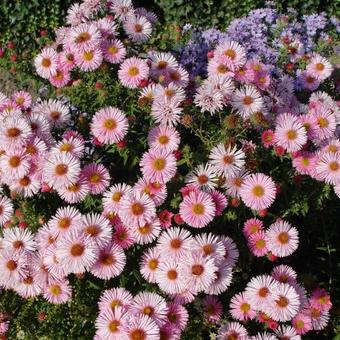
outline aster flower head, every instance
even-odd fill
[[[292,227],[287,221],[280,220],[271,225],[266,231],[266,238],[265,236],[267,246],[270,251],[276,256],[281,257],[285,257],[290,255],[297,249],[299,241],[297,228]]]
[[[143,42],[149,39],[150,36],[152,31],[152,26],[150,22],[145,16],[136,15],[132,15],[127,18],[123,25],[124,29],[127,34],[133,41],[138,42]]]
[[[145,60],[135,57],[131,57],[123,61],[118,72],[119,79],[123,85],[129,88],[137,88],[142,80],[147,79],[149,74],[149,68]]]
[[[320,55],[317,54],[312,57],[307,66],[307,71],[314,75],[318,80],[322,81],[329,77],[331,74],[333,70],[333,68],[330,62],[325,58]]]
[[[152,248],[149,248],[142,256],[140,264],[140,271],[142,275],[148,282],[155,283],[156,279],[155,275],[157,271],[161,261],[161,257],[159,249],[156,247]]]
[[[213,219],[215,217],[216,207],[214,202],[209,194],[201,191],[193,191],[186,195],[180,205],[180,214],[183,220],[190,226],[196,228],[202,228],[208,225]]]
[[[176,172],[176,161],[175,156],[171,153],[165,152],[167,151],[160,149],[162,150],[151,150],[145,153],[142,158],[140,164],[143,175],[146,180],[153,182],[164,183],[169,182]]]
[[[245,340],[249,338],[246,328],[241,324],[237,322],[228,322],[220,328],[218,334],[216,338],[218,340],[230,339],[234,339]]]
[[[324,152],[319,159],[317,163],[316,170],[316,172],[320,179],[325,181],[326,182],[334,185],[338,185],[340,182],[340,153]]]
[[[65,303],[71,299],[72,294],[72,290],[68,280],[66,279],[62,279],[64,280],[59,280],[50,282],[44,289],[43,294],[44,298],[49,302],[55,304],[61,304]]]
[[[276,189],[275,184],[272,179],[268,176],[261,173],[258,173],[249,175],[245,178],[239,192],[242,199],[246,206],[252,209],[259,210],[265,209],[271,206],[275,199],[276,193]]]
[[[158,218],[156,218],[152,221],[144,224],[136,228],[130,228],[132,231],[132,233],[136,243],[141,244],[145,244],[150,243],[156,239],[159,235],[161,231],[161,228],[160,223]]]
[[[153,102],[151,110],[151,115],[155,122],[162,126],[171,126],[171,127],[175,126],[179,123],[181,115],[183,110],[180,106],[181,103],[175,99],[168,100],[157,100]]]
[[[128,309],[132,303],[133,297],[129,291],[124,288],[112,288],[104,291],[101,296],[98,303],[98,307],[100,312],[110,311],[115,309],[118,308]]]
[[[257,218],[251,218],[246,221],[243,226],[243,232],[246,237],[248,237],[262,230],[263,230],[263,222]]]
[[[94,24],[86,23],[82,23],[82,24],[72,27],[69,33],[67,40],[66,46],[75,51],[83,52],[92,50],[98,47],[101,39],[101,34],[97,28]]]
[[[110,38],[110,40],[106,40],[101,43],[101,50],[103,54],[103,58],[107,61],[113,64],[117,64],[121,63],[124,59],[126,55],[126,50],[123,44],[120,40],[116,39],[111,40]]]
[[[32,102],[32,98],[30,94],[28,92],[24,91],[18,91],[14,93],[13,94],[11,98],[12,100],[16,104],[18,108],[22,109],[26,109],[29,108]]]
[[[163,149],[169,153],[177,150],[180,142],[180,136],[176,129],[172,127],[168,126],[164,126],[160,125],[149,130],[148,137],[148,142],[150,149],[154,150],[158,150]]]
[[[68,185],[59,187],[56,189],[60,197],[66,202],[71,204],[76,203],[83,201],[85,197],[89,194],[90,190],[88,183],[88,182],[84,176],[80,175],[80,176],[75,182]]]
[[[246,61],[246,52],[245,50],[238,42],[234,41],[227,41],[218,45],[215,50],[215,56],[219,57],[223,60],[225,60],[229,68],[233,71],[237,70],[238,69],[244,65]]]
[[[156,322],[151,318],[147,315],[139,314],[134,315],[136,316],[130,316],[124,324],[123,329],[125,333],[129,339],[139,339],[158,340],[160,337],[160,329]]]
[[[233,317],[237,320],[244,321],[254,319],[256,315],[256,311],[252,309],[252,308],[248,301],[245,297],[243,293],[239,293],[232,297],[232,298],[230,302],[230,312]]]
[[[8,228],[4,229],[3,234],[2,244],[4,248],[8,248],[13,250],[14,251],[22,251],[20,250],[28,251],[32,251],[36,250],[37,246],[35,241],[34,236],[30,230],[26,229],[22,229],[18,227],[14,227],[12,228]]]
[[[2,225],[6,222],[12,217],[14,210],[14,208],[11,200],[5,196],[0,196],[0,225]]]
[[[297,274],[292,268],[287,265],[279,265],[275,267],[274,267],[271,276],[276,280],[283,283],[288,283],[292,285],[296,283],[297,275]]]
[[[76,208],[69,206],[63,207],[58,209],[55,214],[52,218],[48,223],[49,227],[51,228],[51,232],[57,237],[60,234],[65,234],[73,230],[79,230],[82,222],[82,217],[80,212]]]
[[[208,112],[212,115],[219,111],[223,108],[224,102],[224,97],[222,92],[213,88],[206,86],[204,84],[198,88],[195,97],[194,101],[196,105],[200,108],[202,112]]]
[[[268,252],[268,245],[267,247],[268,242],[266,240],[266,235],[264,231],[263,230],[259,230],[259,231],[250,235],[248,239],[248,245],[251,251],[256,257],[260,257],[266,255]]]
[[[213,170],[217,173],[215,174],[224,176],[227,178],[235,176],[241,171],[245,164],[245,155],[243,151],[231,146],[226,146],[221,143],[212,149],[209,156],[209,162],[212,166]]]
[[[76,64],[80,69],[81,70],[87,72],[96,70],[102,63],[103,59],[103,55],[101,50],[98,48],[94,48],[96,49],[87,49],[83,51],[77,51],[75,56],[75,60]]]
[[[198,187],[200,190],[205,191],[210,191],[214,189],[217,185],[217,177],[215,171],[212,166],[211,164],[207,163],[205,164],[201,164],[196,167],[192,172],[187,175],[185,182],[189,184],[192,184]]]
[[[57,66],[58,58],[57,53],[53,48],[47,47],[46,46],[34,59],[34,63],[37,73],[43,78],[48,78],[55,75],[57,71]]]

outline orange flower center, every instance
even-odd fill
[[[111,118],[112,119],[109,119],[105,120],[104,125],[104,127],[108,130],[112,131],[113,130],[117,127],[117,123],[116,120],[115,120]]]
[[[182,243],[180,239],[172,239],[170,243],[171,247],[174,249],[178,249],[180,248]]]
[[[144,307],[143,312],[143,314],[150,316],[154,313],[154,311],[153,307],[149,306],[145,306],[147,307]]]
[[[263,197],[263,196],[265,192],[264,188],[262,186],[258,185],[257,185],[252,189],[252,194],[253,192],[254,196],[259,197]]]
[[[94,237],[98,235],[99,234],[99,230],[98,226],[95,225],[91,225],[85,228],[87,229],[85,230],[86,234],[91,235],[89,236]]]
[[[261,249],[263,249],[265,246],[266,245],[265,240],[261,239],[260,239],[256,241],[256,248]]]
[[[18,167],[21,163],[21,160],[19,156],[13,156],[11,157],[10,157],[9,161],[9,165],[14,168]]]
[[[55,284],[56,285],[51,285],[49,288],[50,293],[55,296],[57,296],[61,294],[61,288],[60,286]]]
[[[213,253],[213,248],[211,244],[207,244],[203,246],[203,251],[205,255],[209,255]]]
[[[55,121],[59,119],[61,115],[61,113],[57,111],[54,111],[50,112],[50,117]]]
[[[202,274],[204,271],[204,267],[202,265],[196,264],[197,265],[193,265],[192,268],[192,274],[198,276],[202,275]]]
[[[115,202],[119,202],[122,196],[123,195],[119,192],[115,192],[112,196],[112,200]]]
[[[118,320],[114,320],[110,322],[108,327],[110,332],[113,333],[118,331],[118,326],[119,328],[120,322]]]
[[[281,232],[278,236],[279,243],[280,241],[282,244],[286,244],[288,243],[290,238],[288,233],[286,232]]]
[[[158,266],[159,261],[156,259],[151,259],[148,263],[148,265],[149,269],[154,270],[156,270]]]
[[[197,179],[199,183],[199,184],[203,185],[207,183],[208,181],[208,177],[205,175],[200,175],[200,177],[199,175]]]
[[[236,56],[236,52],[232,49],[227,49],[226,51],[225,49],[224,55],[228,57],[233,60],[234,60]]]
[[[55,173],[60,176],[65,175],[68,171],[68,166],[65,164],[58,164],[55,169]]]
[[[223,158],[223,162],[228,165],[228,164],[232,164],[234,161],[234,156],[230,155],[225,155]]]
[[[321,128],[325,128],[329,126],[329,122],[326,118],[322,117],[321,116],[318,120],[318,124]]]
[[[13,260],[9,260],[8,262],[7,260],[6,266],[10,271],[14,271],[17,267],[17,263]]]
[[[11,128],[7,129],[7,136],[13,138],[18,136],[22,133],[21,132],[18,128]]]
[[[137,76],[139,73],[139,69],[137,67],[133,66],[131,66],[128,70],[128,75],[132,77]]]
[[[13,245],[13,248],[18,249],[22,248],[24,245],[22,241],[18,240],[14,241],[12,245]]]
[[[118,48],[116,46],[112,45],[107,49],[109,50],[107,50],[110,55],[114,55],[118,53]]]
[[[95,54],[91,51],[87,51],[83,53],[83,56],[84,60],[89,61],[91,61],[93,59],[94,55]]]
[[[159,136],[158,140],[160,144],[164,145],[168,143],[169,141],[169,137],[165,135],[161,135],[163,136]]]
[[[130,333],[129,338],[131,340],[147,340],[146,335],[144,331],[140,329],[136,329],[134,330]]]
[[[28,178],[30,177],[25,176],[19,180],[19,184],[24,187],[27,187],[31,182],[32,181]]]
[[[133,203],[131,209],[133,214],[135,215],[139,215],[143,214],[144,211],[144,207],[139,203]]]
[[[160,171],[164,169],[166,164],[166,160],[161,158],[160,158],[153,160],[153,168],[158,171]]]
[[[203,215],[205,210],[204,205],[200,203],[197,203],[193,205],[192,210],[194,214],[199,215]]]
[[[269,289],[267,287],[263,287],[259,289],[258,295],[263,298],[265,298],[269,293]]]
[[[338,171],[339,169],[339,163],[335,161],[334,161],[330,163],[329,166],[330,170],[334,171]]]
[[[151,228],[150,224],[146,223],[143,227],[139,227],[138,229],[140,233],[146,235],[144,234],[149,234],[151,232]]]
[[[245,105],[251,105],[254,101],[254,99],[250,96],[245,96],[243,99],[244,106]]]
[[[43,67],[47,67],[46,68],[51,66],[51,64],[52,64],[50,59],[48,58],[43,58],[41,62],[41,64]]]
[[[135,24],[134,29],[135,27],[135,32],[139,33],[142,32],[143,28],[143,26],[139,24]]]
[[[170,270],[167,272],[167,276],[169,280],[173,280],[177,279],[177,277],[178,275],[176,270]]]
[[[324,64],[320,63],[318,63],[314,66],[316,66],[316,70],[319,71],[323,71],[325,68]]]
[[[70,227],[71,223],[71,220],[68,218],[61,218],[58,222],[58,227],[62,229],[66,229]]]
[[[83,32],[79,34],[75,40],[76,43],[82,43],[90,40],[91,39],[91,35],[87,32]]]
[[[65,144],[60,145],[59,150],[62,152],[71,152],[73,150],[73,146],[72,145],[68,143],[63,143]]]
[[[80,244],[74,244],[71,248],[70,253],[71,251],[71,255],[77,257],[81,256],[84,252],[84,246]]]
[[[250,305],[247,303],[242,303],[241,307],[240,305],[240,310],[245,313],[249,311],[250,309]]]
[[[289,300],[284,296],[280,296],[278,300],[276,300],[276,304],[280,307],[284,308],[288,306],[289,302]]]
[[[115,260],[112,254],[105,253],[100,256],[100,262],[102,265],[109,266],[115,263]]]

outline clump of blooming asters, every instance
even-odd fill
[[[114,0],[109,6],[112,17],[97,19],[100,2],[88,1],[72,6],[67,17],[68,26],[58,30],[55,44],[42,50],[35,60],[37,73],[57,87],[67,86],[76,68],[82,72],[94,71],[104,63],[119,64],[118,79],[126,89],[139,89],[138,105],[149,106],[153,125],[147,133],[147,146],[140,156],[140,175],[135,181],[119,182],[103,164],[92,161],[87,145],[92,144],[71,127],[74,119],[68,106],[60,100],[33,102],[27,93],[19,92],[10,97],[0,94],[0,160],[1,184],[8,186],[12,193],[25,198],[54,190],[64,202],[36,233],[15,226],[4,230],[0,249],[1,283],[6,289],[12,289],[25,298],[41,295],[51,303],[60,304],[71,300],[72,290],[68,276],[87,272],[101,280],[109,280],[123,274],[128,250],[135,245],[143,246],[139,270],[145,281],[158,287],[162,295],[141,291],[134,297],[122,287],[104,291],[100,300],[96,338],[179,338],[189,318],[184,305],[199,300],[199,295],[207,295],[202,301],[205,318],[210,322],[219,323],[222,311],[219,295],[224,293],[231,284],[239,253],[234,241],[223,234],[216,234],[213,226],[228,206],[228,198],[241,199],[246,207],[257,213],[270,209],[279,194],[275,180],[250,164],[249,156],[257,148],[280,150],[289,156],[296,171],[332,185],[339,195],[340,145],[337,133],[339,110],[334,100],[324,92],[308,92],[308,103],[302,104],[294,91],[306,90],[313,91],[329,79],[334,67],[321,55],[300,53],[309,62],[290,76],[280,76],[260,53],[251,55],[248,47],[229,37],[217,34],[206,64],[195,64],[207,78],[195,83],[195,73],[170,53],[152,51],[145,57],[133,55],[118,36],[119,24],[137,47],[150,37],[154,16],[142,9],[135,9],[129,0]],[[326,326],[331,305],[328,294],[320,288],[308,298],[293,269],[279,264],[270,275],[262,275],[252,278],[244,291],[233,297],[230,303],[230,312],[235,320],[244,321],[255,319],[274,329],[277,336],[298,336],[313,329],[318,330]],[[260,117],[265,124],[257,124],[250,140],[240,139],[227,143],[224,136],[210,145],[200,164],[194,164],[186,174],[177,161],[181,154],[185,105],[191,104],[191,95],[196,109],[213,121],[226,110],[232,110],[235,118],[250,130],[253,118]],[[298,230],[287,221],[277,219],[265,229],[261,220],[254,218],[245,222],[244,231],[251,252],[256,256],[287,257],[299,247]],[[98,148],[122,142],[129,132],[129,118],[119,107],[107,106],[93,113],[90,124],[90,133]],[[230,322],[220,328],[218,338],[232,337],[249,338],[246,328],[238,322]],[[75,204],[81,204],[89,194],[102,199],[101,213],[81,213]],[[13,214],[15,202],[3,195],[0,200],[0,224],[7,226]],[[275,338],[271,332],[255,335],[254,339]],[[262,143],[254,144],[255,136],[262,136]],[[180,187],[180,193],[173,193],[173,184]]]

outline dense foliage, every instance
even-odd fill
[[[176,20],[206,13],[218,21],[202,22],[211,29],[187,26],[182,29],[159,24],[154,14],[124,1],[129,10],[123,11],[118,0],[100,8],[98,1],[88,0],[69,9],[64,27],[47,36],[30,50],[34,57],[28,57],[20,70],[28,73],[19,79],[19,87],[27,79],[34,82],[37,90],[33,97],[26,92],[0,94],[0,170],[1,175],[0,220],[2,238],[0,244],[0,333],[11,339],[91,339],[114,339],[114,333],[119,331],[118,339],[173,339],[235,338],[234,330],[247,335],[240,339],[275,339],[291,332],[290,339],[329,339],[339,332],[339,268],[337,247],[340,201],[339,83],[337,50],[339,22],[325,15],[300,16],[291,9],[287,14],[268,8],[247,13],[254,3],[237,8],[242,19],[232,21],[225,31],[214,29],[220,20],[213,7],[209,13],[198,2],[194,8],[175,14]],[[158,259],[164,274],[170,264],[182,280],[175,288],[167,285],[166,275],[154,274],[146,259],[150,254]],[[259,275],[265,275],[272,298],[263,306],[256,303],[252,288],[258,284]],[[74,246],[79,241],[90,254],[82,263],[72,263],[72,252],[65,254],[70,241]],[[180,257],[170,245],[179,230],[188,244]],[[136,222],[132,201],[138,197],[145,203],[145,220]],[[117,287],[124,288],[123,308],[116,306],[113,296]],[[292,299],[292,309],[282,316],[276,308],[286,300]],[[200,269],[195,261],[208,272],[203,282],[196,278]],[[281,246],[274,240],[275,228],[280,228]],[[70,227],[65,221],[71,214],[76,221]],[[239,293],[244,293],[248,301],[239,303]],[[180,2],[175,10],[188,6],[191,2]],[[169,1],[160,4],[169,19],[167,6]],[[15,61],[6,60],[2,66],[13,67]],[[145,303],[157,303],[155,313]],[[71,177],[65,176],[65,166],[69,166]],[[134,334],[133,323],[141,328]],[[136,297],[132,303],[129,293]],[[140,331],[144,327],[147,337]]]

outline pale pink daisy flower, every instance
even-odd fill
[[[95,24],[83,23],[82,24],[72,27],[68,35],[66,46],[73,50],[73,51],[77,51],[82,52],[91,50],[96,48],[99,46],[101,39],[101,35]]]
[[[125,22],[124,22],[123,26],[126,33],[132,41],[137,42],[144,42],[148,40],[151,34],[152,30],[152,26],[150,22],[146,17],[137,15],[132,15],[134,16],[129,16]]]
[[[215,55],[219,57],[223,60],[225,60],[229,68],[233,71],[237,70],[238,69],[244,65],[246,61],[246,52],[244,48],[238,43],[234,41],[226,41],[216,46],[215,53]]]
[[[15,114],[11,114],[2,120],[0,126],[0,139],[1,147],[8,151],[9,149],[22,148],[26,144],[28,140],[31,135],[32,131],[27,121],[20,115]]]
[[[11,249],[5,249],[1,251],[0,262],[0,272],[1,270],[0,284],[7,288],[13,288],[18,281],[26,277],[28,272],[27,271],[27,255],[23,250],[19,251],[14,251]]]
[[[318,288],[314,290],[310,298],[310,304],[312,308],[316,308],[322,311],[327,311],[331,309],[332,305],[332,303],[330,299],[330,295],[327,293],[325,289],[322,289]]]
[[[194,102],[201,110],[201,112],[209,112],[211,116],[212,115],[219,111],[223,109],[224,103],[224,97],[222,92],[211,87],[203,84],[198,88],[194,98]]]
[[[43,270],[47,270],[48,274],[47,281],[51,279],[59,279],[57,280],[64,278],[67,274],[64,267],[61,265],[59,257],[56,254],[56,244],[58,239],[56,239],[41,253],[42,259],[42,264]],[[54,239],[52,238],[49,240],[51,241]]]
[[[209,322],[213,323],[217,323],[220,319],[222,315],[223,309],[221,302],[220,302],[216,296],[207,295],[202,301],[204,313],[204,318]]]
[[[231,78],[234,74],[228,66],[226,62],[226,60],[221,60],[221,58],[215,56],[215,57],[209,60],[207,69],[209,78],[219,77],[221,79],[227,79]]]
[[[163,231],[159,238],[157,242],[157,248],[165,259],[172,258],[176,260],[184,256],[184,257],[192,250],[193,239],[190,232],[182,228],[177,227],[173,227]]]
[[[98,305],[99,311],[102,312],[113,310],[117,308],[119,308],[128,309],[133,301],[133,297],[129,291],[124,288],[113,288],[104,291],[99,300]]]
[[[134,15],[134,8],[132,2],[132,0],[114,0],[111,5],[110,9],[115,15],[119,21],[124,22],[130,16]]]
[[[183,110],[181,106],[180,107],[181,103],[173,99],[171,99],[166,101],[162,100],[155,100],[152,105],[151,110],[151,115],[155,122],[163,126],[176,126],[180,122],[180,118]]]
[[[76,208],[69,206],[63,207],[57,210],[55,215],[48,223],[49,227],[51,228],[51,232],[57,237],[61,234],[62,235],[67,233],[73,230],[79,230],[82,222],[82,217],[80,212]]]
[[[287,113],[279,115],[276,121],[275,134],[276,145],[280,146],[287,150],[287,152],[294,152],[302,149],[307,141],[307,135],[305,127],[301,124],[297,118],[291,114]]]
[[[35,236],[35,238],[39,248],[42,249],[46,249],[50,246],[54,244],[56,242],[57,238],[54,233],[53,228],[48,224],[44,224],[43,226],[39,228]]]
[[[326,181],[324,182],[329,183],[333,185],[337,185],[340,184],[340,153],[336,153],[327,152],[323,153],[318,161],[316,168],[316,172],[320,179]]]
[[[50,122],[45,115],[46,114],[36,112],[36,107],[33,107],[33,111],[32,112],[27,118],[27,122],[30,126],[33,135],[32,140],[34,135],[36,137],[34,138],[38,138],[41,140],[46,144],[46,142],[50,141],[51,137],[51,126]],[[30,138],[27,142],[26,140],[26,146],[31,140]]]
[[[297,334],[305,334],[313,329],[311,317],[306,314],[302,313],[299,313],[293,318],[292,323],[292,324]]]
[[[315,169],[317,165],[318,160],[315,154],[311,152],[306,151],[299,153],[298,157],[294,157],[292,163],[296,170],[298,172],[301,174],[310,175],[315,173]]]
[[[174,100],[180,102],[184,101],[186,99],[186,95],[184,90],[183,88],[173,84],[174,83],[171,83],[166,86],[163,86],[159,84],[155,87],[155,91],[154,96],[155,100]]]
[[[238,259],[239,255],[239,252],[235,243],[230,237],[223,235],[219,235],[219,237],[225,248],[225,252],[224,259],[226,263],[227,264],[231,267],[233,267],[236,263]]]
[[[18,91],[14,93],[13,94],[11,97],[12,101],[19,107],[17,108],[26,109],[30,107],[32,102],[32,98],[30,94],[28,92],[24,91]]]
[[[122,248],[116,244],[112,244],[107,246],[99,251],[98,258],[96,262],[90,270],[93,275],[101,279],[108,280],[115,277],[119,276],[122,272],[125,266],[126,262],[126,257],[124,252]]]
[[[336,153],[340,152],[340,140],[336,138],[328,140],[327,139],[327,143],[326,141],[324,145],[323,143],[322,150],[324,152],[331,152]]]
[[[216,266],[213,257],[208,256],[204,257],[201,253],[197,252],[191,252],[183,260],[180,264],[180,269],[182,277],[185,279],[185,284],[192,292],[197,293],[195,292],[205,291],[209,288],[216,278],[217,267]]]
[[[75,59],[76,64],[80,69],[80,70],[88,72],[89,71],[93,71],[97,69],[102,63],[103,59],[103,55],[100,49],[98,48],[94,48],[96,49],[82,51],[78,51],[76,54]]]
[[[24,278],[22,280],[14,289],[20,296],[26,299],[30,298],[35,297],[41,294],[42,290],[42,285],[37,279],[35,275],[34,275],[31,270],[28,275]]]
[[[226,253],[226,248],[225,248],[223,243],[218,236],[211,233],[207,234],[208,233],[203,233],[195,236],[192,244],[191,251],[196,251],[200,252],[205,256],[211,256],[215,259],[215,264],[217,264],[222,261],[225,257]]]
[[[205,163],[207,164],[201,164],[196,167],[192,172],[187,175],[185,179],[185,183],[192,184],[196,186],[200,189],[204,191],[209,191],[209,192],[214,189],[217,185],[217,176],[215,170],[211,164],[209,163]]]
[[[169,68],[166,73],[164,85],[172,83],[174,86],[183,87],[183,88],[187,87],[187,86],[189,82],[189,73],[182,67],[180,66],[176,68]]]
[[[228,178],[235,176],[242,170],[245,164],[245,155],[243,151],[231,146],[226,147],[225,145],[221,143],[214,147],[211,151],[209,157],[209,162],[212,166],[212,168],[218,176],[219,175],[224,176]]]
[[[98,255],[98,249],[96,245],[89,237],[85,237],[81,232],[72,231],[66,235],[61,239],[58,240],[57,244],[56,255],[60,262],[66,273],[82,273],[92,267],[96,260]]]
[[[256,210],[260,210],[264,209],[269,208],[275,199],[276,193],[276,189],[275,184],[272,179],[268,176],[260,173],[253,174],[246,176],[239,192],[242,199],[246,206],[252,209]]]
[[[71,299],[72,293],[72,289],[67,279],[63,279],[63,280],[54,281],[49,283],[44,289],[43,296],[49,303],[57,304],[61,304],[65,303]]]
[[[232,267],[229,262],[228,259],[224,259],[226,260],[221,261],[217,264],[217,268],[214,273],[215,274],[215,278],[209,287],[204,290],[207,294],[215,295],[219,295],[227,290],[227,289],[230,285],[232,280]]]
[[[88,239],[94,242],[99,248],[106,247],[110,242],[112,238],[112,229],[110,225],[109,220],[103,216],[97,213],[88,213],[90,214],[83,215],[81,225],[79,231],[81,230]]]
[[[91,163],[87,165],[82,169],[81,173],[87,181],[90,191],[93,194],[100,194],[104,192],[108,187],[110,183],[110,176],[108,171],[104,166],[103,164],[97,163]]]
[[[271,225],[265,232],[265,238],[267,246],[271,253],[278,257],[285,257],[290,255],[297,249],[299,241],[298,232],[296,228],[291,226],[287,221],[279,220]]]
[[[167,318],[168,319],[167,324],[168,324],[182,331],[186,328],[187,323],[189,319],[189,315],[185,307],[179,304],[172,302],[171,302],[167,304],[168,309]]]
[[[96,334],[98,337],[98,339],[123,340],[127,339],[126,333],[123,329],[123,325],[125,321],[129,316],[127,311],[123,308],[117,307],[113,310],[107,310],[100,312],[95,322]]]
[[[35,172],[31,171],[31,172],[21,178],[17,179],[10,185],[9,186],[10,190],[23,196],[24,197],[31,197],[35,195],[39,191],[40,187],[40,181],[37,177]]]
[[[135,296],[128,310],[133,314],[140,314],[145,315],[149,317],[160,327],[166,323],[168,310],[166,302],[164,298],[157,294],[152,292],[141,292]]]
[[[316,54],[311,58],[311,59],[308,65],[307,65],[306,69],[309,73],[314,75],[318,80],[322,81],[329,77],[331,74],[333,70],[333,68],[330,62],[325,58],[320,55]]]
[[[124,249],[128,249],[129,248],[135,243],[135,239],[131,230],[131,228],[129,228],[121,223],[119,223],[114,226],[113,235],[113,242],[120,246]]]
[[[183,275],[179,269],[180,267],[178,262],[171,258],[168,260],[164,260],[160,262],[155,273],[155,279],[161,290],[168,294],[175,294],[183,292],[185,288],[185,278],[181,276]]]
[[[69,71],[65,70],[62,68],[57,68],[55,75],[52,76],[48,78],[48,79],[52,85],[58,88],[61,88],[65,86],[69,83],[71,79],[71,75]]]
[[[101,46],[101,50],[103,54],[104,59],[109,62],[114,64],[118,64],[122,62],[125,57],[126,53],[126,51],[125,47],[121,41],[117,39],[113,39],[113,40],[109,39],[102,42]]]
[[[315,74],[307,71],[303,71],[299,74],[298,75],[298,82],[301,83],[302,88],[310,91],[314,91],[318,88],[320,84],[320,80],[317,78]]]
[[[220,328],[216,338],[216,340],[234,339],[241,340],[248,340],[249,338],[246,328],[241,324],[237,322],[229,322]]]
[[[153,201],[147,194],[134,190],[129,193],[123,196],[120,205],[120,210],[118,214],[124,224],[130,227],[137,227],[145,225],[147,223],[152,221],[156,215],[156,210],[155,205]]]
[[[53,48],[47,47],[46,46],[34,59],[34,64],[37,72],[39,76],[46,79],[50,77],[55,75],[57,71],[57,67],[58,57],[57,53]]]
[[[2,245],[5,248],[9,248],[15,251],[23,250],[26,251],[32,251],[36,250],[37,246],[34,238],[34,234],[30,230],[17,227],[13,227],[11,228],[7,228],[3,230],[3,234]]]
[[[102,18],[94,22],[98,29],[101,33],[103,40],[106,39],[112,39],[118,34],[117,30],[118,26],[115,20],[114,20],[109,16]],[[95,1],[99,1],[97,0],[92,0]]]
[[[145,252],[143,254],[141,258],[140,267],[140,271],[142,275],[148,282],[155,283],[156,279],[155,275],[157,271],[161,261],[160,257],[161,257],[159,248],[155,247],[154,248],[150,248]]]
[[[70,154],[64,153],[55,152],[47,156],[45,166],[43,170],[43,174],[45,182],[52,187],[57,188],[64,187],[72,184],[78,181],[78,177],[80,174],[80,164],[79,160]]]
[[[236,90],[233,95],[231,101],[232,105],[237,111],[241,117],[245,119],[250,117],[253,113],[261,111],[264,107],[264,101],[261,95],[255,87],[251,85],[246,85],[245,87]]]
[[[255,318],[256,316],[256,311],[252,309],[251,305],[249,304],[248,299],[245,298],[244,293],[239,293],[232,297],[230,303],[230,307],[229,307],[232,317],[237,320],[244,321],[251,320]]]
[[[225,208],[227,207],[228,203],[226,196],[222,193],[216,190],[214,190],[210,192],[209,193],[215,204],[216,210],[215,215],[217,216],[221,216]]]
[[[82,158],[83,154],[84,154],[85,144],[84,140],[80,138],[75,137],[71,137],[66,139],[65,138],[61,141],[56,144],[55,149],[61,152],[69,153],[78,158]]]
[[[75,66],[75,54],[72,49],[67,48],[63,48],[65,49],[59,53],[58,56],[58,63],[60,66],[61,64],[64,71],[71,71]]]
[[[124,183],[117,183],[119,184],[114,184],[108,191],[104,192],[103,197],[103,205],[106,210],[111,211],[112,211],[117,214],[119,210],[120,207],[120,203],[124,195],[130,193],[132,189],[131,186],[128,185]]]
[[[257,218],[251,218],[246,221],[243,226],[243,234],[247,237],[251,236],[251,235],[263,230],[263,222]]]
[[[239,198],[240,198],[239,192],[241,187],[242,187],[244,180],[244,178],[248,176],[250,172],[246,170],[242,170],[236,175],[226,179],[225,184],[224,182],[223,187],[226,191],[226,194],[232,197]]]
[[[290,266],[286,265],[279,265],[275,267],[274,267],[271,274],[274,279],[280,282],[284,283],[288,283],[292,285],[292,284],[296,283],[297,275],[297,274]]]
[[[157,207],[164,203],[164,202],[167,197],[167,189],[166,184],[158,182],[151,182],[147,180],[143,177],[141,177],[134,186],[133,189],[144,193],[151,197]]]
[[[275,329],[274,332],[276,336],[277,336],[279,340],[301,340],[301,336],[297,334],[297,333],[293,327],[288,325],[282,325]]]
[[[17,151],[10,151],[0,157],[0,168],[3,173],[7,174],[8,177],[3,179],[8,185],[14,179],[19,179],[27,175],[30,169],[30,158],[26,155],[25,150],[17,148]]]
[[[170,181],[174,176],[177,170],[176,163],[176,158],[172,153],[168,153],[164,150],[160,149],[161,150],[150,150],[143,154],[140,164],[141,170],[145,179],[152,182],[166,183]]]
[[[68,203],[72,204],[74,203],[78,203],[84,200],[84,198],[88,195],[90,191],[87,180],[83,177],[85,176],[80,176],[74,183],[64,186],[56,188],[59,195],[62,199]]]
[[[298,312],[300,308],[300,301],[299,296],[294,288],[288,284],[283,283],[279,283],[274,289],[275,296],[267,305],[263,305],[263,309],[266,314],[274,320],[283,322],[290,321]]]
[[[261,257],[267,254],[268,252],[268,242],[266,239],[266,235],[264,231],[260,230],[260,231],[250,235],[248,239],[248,246],[253,254],[257,257]]]
[[[130,88],[137,88],[142,80],[147,79],[149,74],[149,68],[145,60],[136,57],[132,57],[123,61],[118,72],[118,77],[121,82],[123,86]]]
[[[44,101],[38,105],[34,108],[34,112],[42,112],[54,127],[59,128],[63,127],[68,123],[70,122],[71,118],[70,112],[69,111],[69,107],[65,105],[60,101],[54,99],[50,99],[46,101]]]
[[[5,196],[1,196],[0,194],[0,225],[2,225],[6,222],[12,217],[14,210],[13,205],[11,200]]]
[[[193,293],[189,288],[187,288],[181,293],[172,295],[171,298],[172,298],[174,303],[181,304],[187,304],[192,302],[195,300],[197,293]]]
[[[312,110],[312,113],[310,113],[314,116],[316,123],[314,131],[315,135],[315,136],[318,140],[322,140],[333,137],[335,131],[337,126],[337,123],[335,114],[330,110],[323,108],[319,110]]]
[[[277,296],[277,288],[278,282],[268,275],[261,275],[252,278],[250,282],[248,283],[244,293],[244,295],[247,300],[252,307],[257,310],[261,310],[265,307],[269,305]]]
[[[161,228],[160,223],[158,218],[156,218],[152,221],[144,224],[136,228],[129,228],[132,229],[133,236],[135,240],[135,243],[140,244],[147,244],[153,242],[159,235],[161,231]]]
[[[84,21],[86,21],[86,14],[82,5],[78,3],[73,3],[67,11],[66,21],[69,25],[74,26],[76,26],[80,24]]]
[[[160,340],[160,330],[158,325],[147,315],[138,314],[134,316],[130,316],[124,324],[124,329],[123,327],[125,333],[128,337],[128,339],[139,339],[156,340]]]
[[[178,132],[175,128],[168,126],[158,126],[149,130],[148,137],[148,144],[151,150],[158,150],[162,149],[169,153],[174,151],[178,149],[180,142],[180,136]]]
[[[158,81],[160,76],[165,76],[167,71],[170,69],[174,69],[178,68],[178,63],[174,56],[170,53],[160,52],[154,52],[150,55],[151,65],[151,76],[157,81]]]
[[[321,311],[315,308],[311,308],[310,313],[311,318],[312,322],[313,330],[321,330],[325,328],[328,324],[330,316],[329,313],[329,311]]]
[[[180,204],[180,214],[185,223],[192,227],[197,228],[202,228],[208,225],[212,221],[215,216],[216,208],[214,202],[209,194],[201,191],[197,192],[192,191],[186,196]]]

